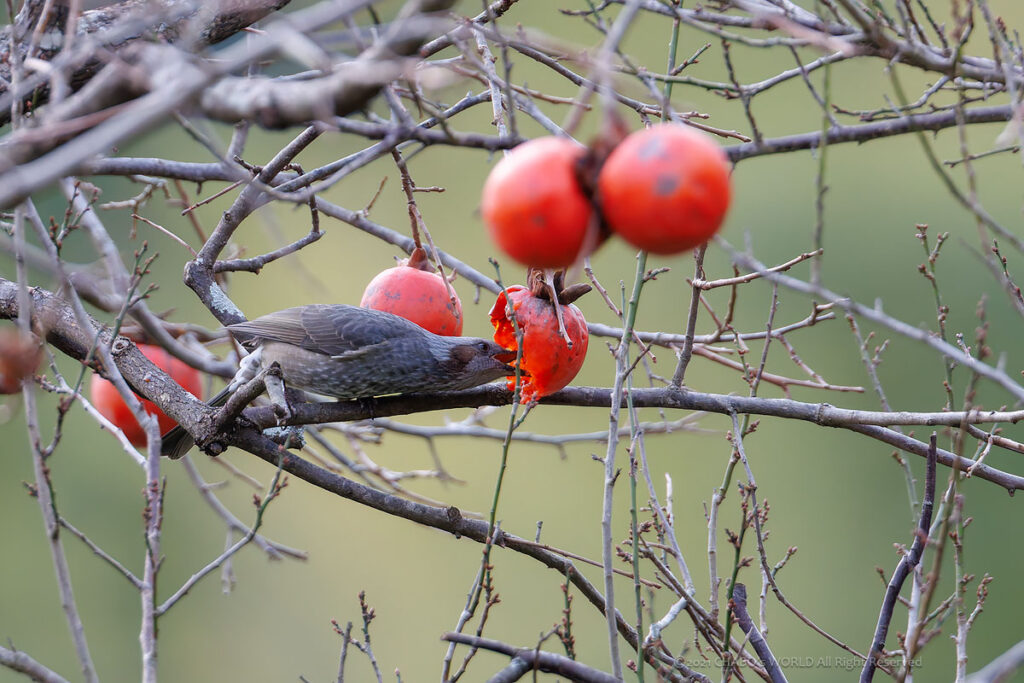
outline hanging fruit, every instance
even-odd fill
[[[724,151],[708,135],[683,124],[669,123],[656,125],[629,135],[611,152],[601,169],[598,178],[599,201],[604,219],[612,231],[634,246],[658,254],[676,254],[693,248],[709,240],[720,228],[730,202],[730,166]]]
[[[461,303],[454,291],[448,287],[442,276],[431,268],[425,251],[420,247],[416,247],[408,259],[400,261],[398,265],[383,271],[373,278],[367,286],[360,302],[361,307],[388,312],[405,318],[438,335],[451,336],[460,336],[463,328],[463,317]]]
[[[543,137],[523,143],[514,149],[494,167],[484,184],[481,209],[492,239],[503,252],[522,265],[551,268],[569,267],[580,256],[591,221],[592,206],[577,182],[577,166],[586,153],[585,149],[567,138]]]

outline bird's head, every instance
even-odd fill
[[[515,374],[515,368],[508,364],[516,359],[516,353],[488,340],[468,337],[450,337],[446,357],[440,361],[446,372],[446,382],[437,389],[452,390],[468,389],[491,381],[498,378]]]

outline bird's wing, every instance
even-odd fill
[[[305,348],[332,356],[347,356],[352,353],[372,349],[377,352],[389,340],[408,335],[421,336],[421,329],[413,323],[394,315],[360,307],[339,304],[335,305],[315,305],[302,307],[302,323],[311,345]]]
[[[384,341],[339,354],[335,354],[330,357],[334,360],[341,361],[356,361],[362,358],[376,356],[385,352],[387,348],[391,346],[390,341]]]
[[[234,336],[244,342],[266,340],[277,341],[304,347],[307,336],[302,324],[300,308],[291,308],[278,311],[252,320],[230,325],[228,329]]]
[[[238,333],[241,338],[252,337],[295,345],[310,351],[343,358],[381,344],[393,337],[408,334],[415,336],[422,335],[422,330],[413,323],[389,314],[347,305],[311,305],[281,310],[253,320],[228,326],[232,333]]]

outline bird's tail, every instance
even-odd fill
[[[219,407],[224,405],[232,394],[246,382],[252,379],[259,372],[262,354],[262,350],[260,347],[241,360],[239,369],[235,376],[227,386],[206,404],[212,407]],[[184,429],[179,424],[162,436],[161,454],[172,459],[179,459],[185,455],[195,443],[193,437]]]
[[[191,449],[195,442],[191,435],[181,426],[177,425],[161,437],[161,454],[172,459],[180,459]],[[206,403],[210,406],[215,407],[223,406],[236,388],[231,384]]]

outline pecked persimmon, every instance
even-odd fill
[[[659,254],[676,254],[704,243],[717,232],[721,225],[730,203],[730,171],[728,159],[722,149],[707,135],[683,124],[669,123],[656,125],[629,135],[612,151],[600,171],[597,184],[602,215],[610,229],[635,247]]]
[[[576,167],[587,151],[569,139],[556,137],[541,137],[519,145],[494,167],[484,184],[481,209],[493,241],[510,257],[523,265],[552,268],[567,267],[576,261],[583,247],[593,211],[577,180]]]
[[[95,408],[105,417],[122,431],[132,444],[139,446],[146,444],[146,434],[114,385],[99,375],[94,373],[90,381],[90,397]],[[185,390],[201,399],[202,393],[201,375],[199,371],[174,357],[161,347],[147,344],[137,344],[138,348],[149,360],[166,373]],[[153,403],[145,398],[139,397],[145,410],[148,414],[157,416],[161,433],[165,433],[176,426],[176,422],[165,414]]]
[[[360,302],[361,307],[384,311],[403,317],[436,334],[447,336],[458,336],[462,334],[463,318],[461,303],[454,291],[448,288],[442,276],[430,268],[425,251],[418,246],[407,260],[401,260],[397,266],[383,271],[373,278],[367,286]]]
[[[507,288],[508,296],[501,292],[490,312],[491,321],[495,329],[493,340],[504,348],[518,351],[518,346],[514,326],[507,309],[510,300],[516,321],[522,331],[522,348],[520,390],[522,403],[529,403],[566,387],[578,373],[585,359],[589,337],[586,320],[579,308],[571,304],[560,304],[565,330],[572,343],[570,348],[560,331],[555,306],[551,300],[539,296],[524,286],[515,285]],[[508,377],[508,388],[514,389],[515,377]]]

